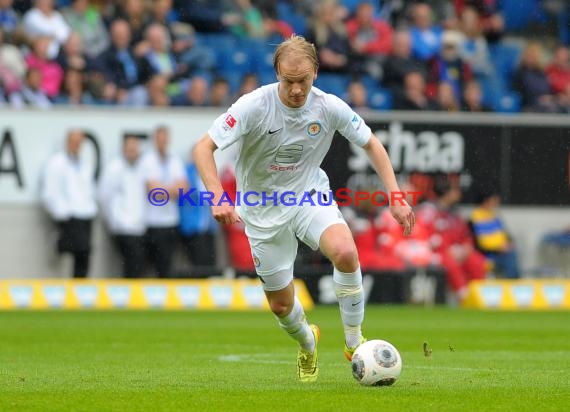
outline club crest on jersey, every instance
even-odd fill
[[[311,122],[307,127],[307,133],[309,137],[315,137],[321,132],[322,128],[321,124],[317,121],[313,121],[315,122]]]
[[[261,263],[259,258],[254,254],[252,256],[255,268],[259,268]]]

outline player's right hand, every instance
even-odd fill
[[[227,224],[233,224],[242,221],[240,216],[236,212],[234,207],[230,205],[221,205],[217,206],[212,206],[212,214],[215,220],[220,223]]]

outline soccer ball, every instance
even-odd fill
[[[367,386],[387,386],[391,385],[397,380],[400,375],[402,367],[402,360],[398,351],[393,345],[386,341],[382,340],[370,340],[360,345],[353,354],[352,361],[352,372],[355,379],[361,384]]]

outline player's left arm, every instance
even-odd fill
[[[411,234],[415,224],[415,217],[411,207],[403,197],[397,182],[393,168],[388,155],[384,147],[373,134],[368,141],[363,147],[375,170],[382,180],[387,190],[390,197],[390,212],[399,224],[404,227],[404,235],[407,236]]]

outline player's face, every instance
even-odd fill
[[[305,103],[312,86],[313,82],[316,77],[316,71],[308,58],[300,56],[290,55],[286,55],[279,63],[279,72],[278,76],[279,82],[279,96],[282,102],[287,106],[293,108],[302,107]]]

